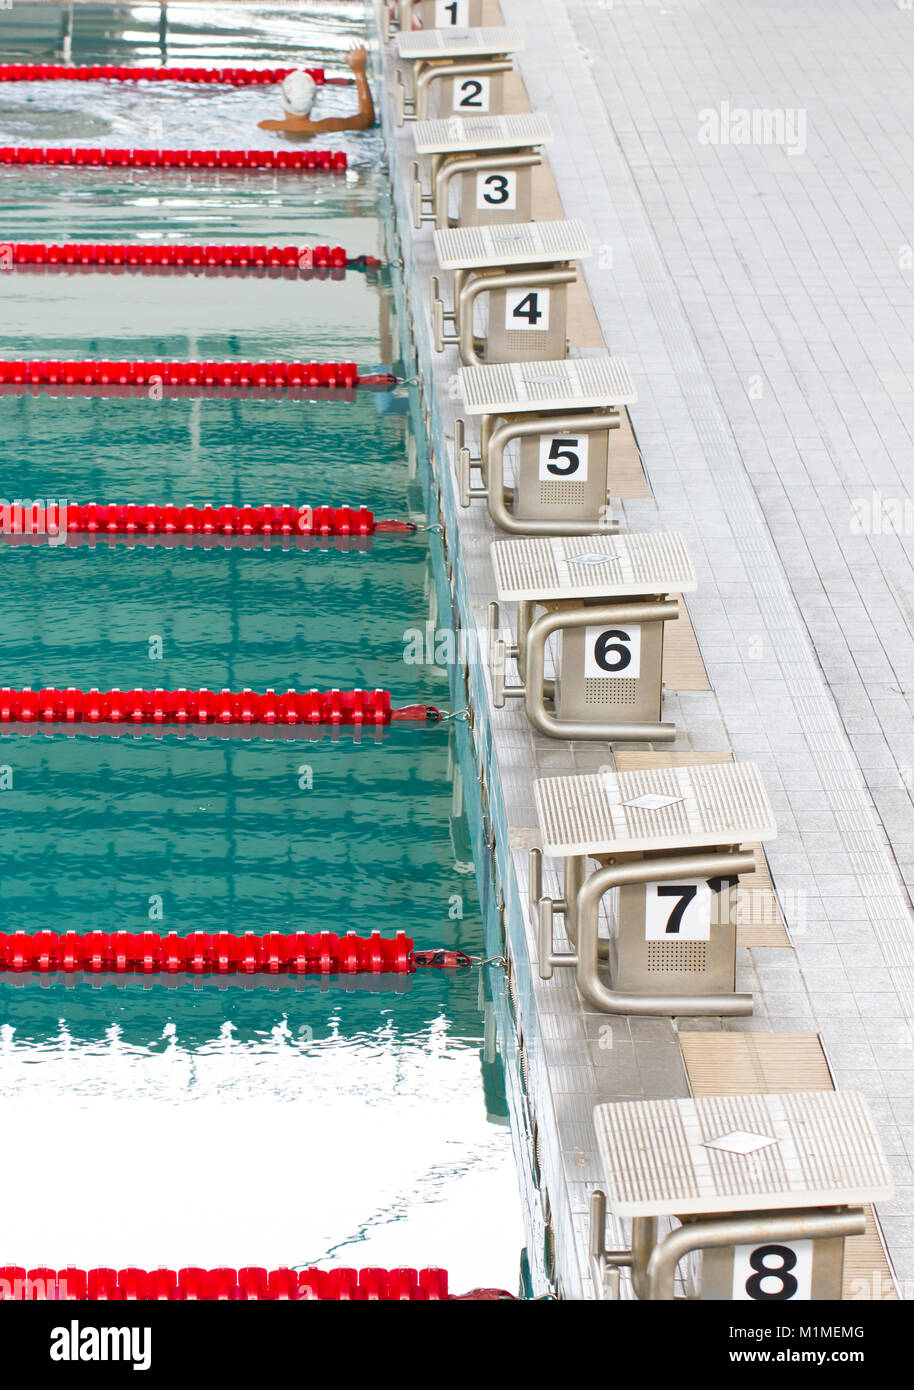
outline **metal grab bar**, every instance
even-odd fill
[[[528,154],[519,153],[506,155],[468,155],[445,162],[435,175],[432,194],[433,214],[420,214],[423,221],[435,220],[436,229],[442,230],[448,228],[448,206],[450,182],[459,174],[466,172],[477,172],[509,170],[540,166],[542,159],[541,155],[532,153]],[[416,222],[414,210],[414,225],[418,228],[420,224]]]
[[[618,522],[601,523],[593,520],[569,521],[550,519],[525,520],[516,518],[506,507],[506,498],[516,498],[516,490],[504,489],[504,450],[511,440],[556,432],[593,433],[620,428],[619,416],[588,414],[538,417],[533,420],[506,422],[494,432],[489,443],[486,461],[488,481],[485,489],[471,489],[469,496],[486,496],[490,517],[501,530],[518,535],[590,535],[597,531],[613,533],[619,529]]]
[[[590,876],[579,890],[577,901],[577,951],[574,959],[578,988],[583,998],[595,1008],[607,1013],[655,1016],[703,1017],[707,1016],[738,1017],[752,1015],[753,1003],[751,994],[701,994],[685,995],[659,994],[652,996],[614,991],[603,983],[598,973],[598,911],[601,898],[613,888],[683,879],[737,876],[755,872],[755,858],[752,852],[718,852],[683,854],[610,865]],[[552,957],[551,964],[562,963],[561,958]]]
[[[675,725],[667,723],[603,723],[563,720],[548,712],[544,704],[545,649],[548,638],[555,632],[565,628],[576,628],[604,623],[619,624],[671,621],[679,617],[679,605],[676,599],[588,606],[575,610],[561,609],[548,612],[534,621],[527,634],[525,646],[526,663],[525,682],[522,688],[507,688],[505,694],[524,694],[527,717],[536,730],[551,738],[605,741],[673,741],[677,735]]]
[[[764,1216],[758,1213],[691,1222],[675,1229],[654,1246],[646,1267],[646,1299],[654,1301],[674,1301],[674,1279],[676,1266],[684,1256],[698,1249],[785,1240],[854,1236],[864,1234],[866,1227],[865,1213],[861,1208],[819,1209],[812,1208]]]
[[[555,269],[531,267],[527,269],[490,275],[481,275],[472,279],[462,287],[457,298],[455,314],[457,323],[459,352],[464,365],[486,366],[476,352],[473,334],[473,308],[477,297],[481,294],[503,289],[568,285],[576,282],[577,274],[574,269]]]
[[[512,61],[507,59],[495,61],[473,61],[426,66],[415,78],[414,87],[414,119],[423,120],[427,118],[429,96],[432,81],[460,77],[486,76],[514,70]]]

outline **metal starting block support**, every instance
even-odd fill
[[[525,48],[523,37],[518,29],[492,26],[466,29],[438,28],[414,31],[401,29],[397,37],[398,57],[412,64],[412,97],[408,97],[401,70],[397,71],[393,95],[396,124],[402,126],[405,120],[426,121],[429,116],[430,95],[433,86],[440,89],[439,113],[443,118],[450,115],[479,116],[500,114],[504,105],[503,74],[514,69],[509,55]]]
[[[593,254],[584,226],[576,220],[446,229],[433,232],[440,269],[454,272],[454,310],[447,312],[439,293],[439,277],[432,278],[432,320],[435,351],[441,352],[448,343],[457,344],[463,365],[557,359],[566,357],[567,286],[575,282],[578,274],[571,263]],[[474,336],[474,308],[481,295],[488,295],[488,322],[484,339]],[[445,321],[453,322],[455,334],[445,336]]]
[[[680,616],[678,600],[668,595],[690,592],[698,586],[683,538],[674,532],[608,536],[517,538],[493,542],[491,550],[499,602],[518,602],[517,643],[509,648],[497,635],[500,622],[499,604],[491,604],[489,659],[495,709],[503,708],[506,697],[523,698],[528,718],[535,729],[548,737],[608,741],[672,741],[676,736],[675,725],[661,722],[663,624]],[[547,682],[544,674],[546,640],[558,631],[563,634],[555,679]],[[506,656],[515,657],[522,682],[514,687],[505,684]],[[534,619],[535,606],[547,612]]]
[[[579,991],[588,1004],[604,1012],[664,1016],[743,1016],[752,1013],[752,996],[735,993],[738,878],[755,870],[754,853],[740,850],[741,845],[775,838],[774,817],[755,763],[731,763],[540,779],[533,784],[544,850],[530,850],[529,901],[537,919],[540,978],[551,979],[555,967],[575,967]],[[564,860],[564,897],[553,900],[542,893],[542,853]],[[566,934],[576,947],[574,952],[556,955],[553,944],[553,914],[564,914]],[[610,914],[610,939],[599,937],[599,915],[602,898],[613,889],[619,890]],[[595,859],[600,867],[588,877],[587,859]],[[608,970],[608,984],[600,975],[601,958]]]
[[[608,534],[619,528],[609,517],[607,494],[610,488],[610,431],[620,427],[620,408],[638,400],[624,358],[603,356],[528,364],[500,364],[460,368],[458,380],[466,414],[480,416],[480,455],[474,458],[465,443],[465,421],[455,421],[455,458],[460,504],[467,508],[473,498],[484,498],[494,524],[515,535],[587,535],[599,529]],[[505,486],[505,450],[516,440],[519,445],[514,487]],[[481,487],[472,483],[472,468],[477,467],[483,476]]]
[[[864,1097],[855,1092],[816,1091],[610,1103],[595,1107],[594,1122],[607,1190],[592,1193],[590,1244],[592,1272],[598,1297],[618,1297],[619,1271],[627,1267],[638,1299],[672,1301],[676,1267],[685,1256],[701,1251],[700,1299],[715,1301],[799,1302],[841,1299],[846,1238],[865,1232],[864,1204],[890,1198],[895,1188]],[[606,1200],[615,1216],[633,1221],[630,1249],[605,1249]],[[674,1216],[682,1223],[663,1237],[658,1234],[658,1218]]]
[[[431,187],[427,193],[422,186],[418,162],[413,162],[411,191],[414,228],[419,229],[424,222],[433,222],[440,230],[450,226],[448,210],[451,182],[458,180],[458,224],[464,226],[527,222],[532,218],[532,169],[542,163],[541,147],[554,139],[550,124],[544,115],[514,115],[467,118],[456,116],[447,119],[417,122],[412,130],[417,154],[431,157]]]

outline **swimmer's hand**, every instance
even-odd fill
[[[286,121],[267,119],[258,123],[258,129],[274,131],[286,129]]]
[[[354,45],[346,56],[346,63],[355,74],[365,74],[367,65],[367,52],[364,46],[358,45]]]

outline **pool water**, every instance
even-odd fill
[[[8,1135],[0,1176],[13,1183],[26,1152],[35,1189],[79,1192],[79,1202],[19,1205],[5,1216],[0,1263],[445,1265],[457,1291],[481,1284],[516,1288],[522,1229],[498,1063],[486,1042],[485,996],[504,987],[497,965],[446,975],[428,970],[366,989],[363,981],[236,982],[0,977],[0,1094]],[[396,726],[375,738],[234,739],[48,732],[0,735],[0,930],[406,931],[421,948],[446,944],[482,958],[498,938],[472,868],[479,816],[460,788],[474,783],[466,725]],[[376,536],[363,548],[282,549],[1,544],[0,685],[389,687],[395,705],[424,701],[454,711],[462,695],[455,671],[411,660],[415,634],[445,606],[446,585],[436,535],[425,528],[410,536]],[[415,391],[407,385],[334,397],[126,398],[0,392],[0,496],[10,499],[361,505],[429,527],[428,474]],[[0,277],[0,356],[324,358],[409,374],[390,276],[349,272],[342,283],[245,277],[9,273]],[[380,135],[351,136],[354,167],[346,177],[0,170],[6,236],[15,240],[265,240],[342,244],[352,253],[391,256]],[[26,85],[1,91],[1,142],[136,144],[155,119],[158,144],[263,144],[252,128],[275,99],[267,92]],[[274,6],[181,7],[173,62],[284,62],[293,41],[306,61],[333,63],[364,23],[364,9],[343,3],[300,16]],[[149,5],[80,8],[74,61],[150,60]],[[24,5],[15,38],[0,14],[0,61],[42,50],[23,38]],[[328,110],[353,94],[329,88]]]

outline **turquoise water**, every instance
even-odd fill
[[[0,276],[0,354],[8,357],[71,358],[108,356],[120,360],[202,359],[355,361],[367,373],[378,365],[385,298],[361,271],[348,272],[344,281],[224,276],[182,276],[178,274],[34,274],[16,271]]]
[[[5,1213],[0,1263],[445,1264],[458,1291],[479,1283],[515,1287],[522,1233],[497,1060],[484,1047],[486,991],[503,987],[497,966],[448,976],[426,971],[378,992],[313,979],[257,989],[208,981],[0,979],[0,1100],[15,1145],[0,1156],[0,1176],[15,1181],[14,1153],[29,1152],[32,1183],[79,1192],[81,1201]],[[0,739],[0,930],[405,930],[421,946],[449,945],[482,956],[494,937],[472,868],[479,823],[467,815],[456,769],[473,785],[465,725],[391,728],[382,740],[241,740],[8,734]],[[411,537],[375,537],[368,550],[286,551],[1,545],[0,684],[387,686],[398,705],[421,700],[454,709],[453,672],[404,660],[408,638],[445,605],[438,540],[423,530]],[[91,501],[351,503],[427,525],[426,464],[412,387],[349,399],[116,399],[0,394],[0,496]],[[231,278],[12,274],[0,277],[0,354],[74,357],[340,357],[409,374],[399,357],[400,327],[386,282],[350,274],[343,284]],[[6,236],[16,239],[274,240],[343,243],[352,253],[388,254],[380,135],[352,139],[355,167],[346,178],[0,171]],[[157,89],[153,103],[133,88],[75,95],[46,85],[0,92],[1,142],[135,144],[155,120],[167,144],[246,144],[271,95]],[[179,61],[284,61],[290,39],[308,62],[333,61],[365,19],[362,6],[326,6],[303,17],[276,6],[182,8]],[[146,62],[156,40],[142,4],[114,23],[93,5],[73,50],[77,62],[135,55]],[[0,60],[26,46],[0,13]]]

